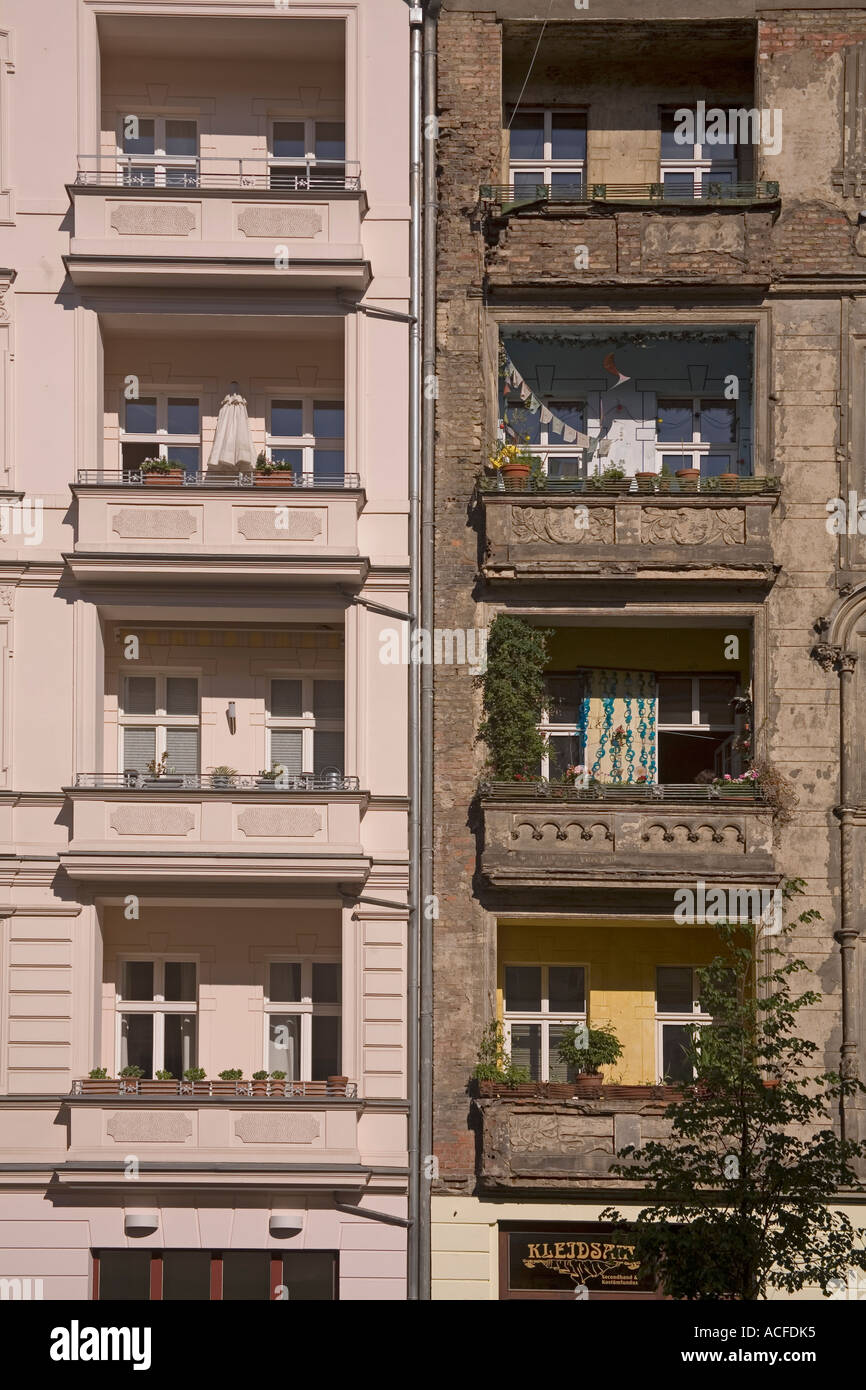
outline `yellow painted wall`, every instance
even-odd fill
[[[655,1040],[655,974],[657,965],[706,965],[719,953],[719,938],[711,928],[670,924],[621,927],[614,925],[588,926],[500,922],[498,933],[498,1010],[501,1018],[503,1009],[504,968],[506,964],[583,964],[587,970],[588,1018],[590,1026],[611,1021],[625,1050],[618,1064],[605,1070],[606,1081],[624,1084],[654,1083],[657,1079]]]
[[[750,667],[750,634],[748,630],[734,628],[694,629],[673,629],[573,628],[558,628],[548,642],[549,668],[556,671],[567,671],[580,667],[597,667],[653,671],[740,672],[743,689],[748,687]],[[739,656],[737,660],[727,660],[725,654],[726,638],[732,635],[739,637]]]

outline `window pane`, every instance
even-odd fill
[[[566,424],[582,432],[586,430],[586,412],[585,403],[581,401],[574,401],[551,399],[548,404],[551,411]],[[548,436],[550,440],[550,430],[548,426]]]
[[[134,771],[138,773],[146,773],[149,763],[155,760],[156,741],[155,730],[151,728],[125,728],[123,732],[123,772]]]
[[[273,129],[273,155],[280,158],[303,159],[305,155],[304,122],[275,122]]]
[[[200,426],[199,403],[197,399],[189,398],[170,398],[167,402],[167,429],[169,434],[188,435],[198,435]]]
[[[223,1301],[252,1301],[257,1300],[268,1301],[270,1297],[270,1253],[266,1250],[261,1251],[227,1251],[222,1254],[223,1274]]]
[[[703,724],[733,724],[734,718],[731,702],[735,697],[737,688],[737,677],[702,677],[699,684],[700,694],[700,717]]]
[[[210,1297],[210,1277],[211,1255],[208,1250],[166,1250],[163,1254],[163,1291],[162,1296],[164,1301],[176,1301],[191,1300],[208,1301]]]
[[[149,1001],[154,999],[154,961],[125,961],[122,968],[121,997],[126,1000],[137,1001]]]
[[[268,1071],[284,1070],[287,1079],[298,1080],[300,1073],[300,1017],[296,1015],[270,1013],[269,1021]]]
[[[665,197],[675,199],[694,199],[695,181],[691,172],[665,172],[663,182]]]
[[[138,471],[146,459],[154,456],[157,452],[157,447],[155,443],[135,443],[123,442],[121,447],[122,465],[124,472]]]
[[[510,128],[510,154],[512,160],[539,159],[544,158],[544,117],[542,113],[518,113],[512,120]]]
[[[572,479],[584,476],[584,466],[582,458],[573,456],[557,455],[550,454],[547,458],[547,473],[550,478]]]
[[[272,1000],[279,1001],[301,1001],[301,965],[297,962],[275,962],[270,964],[269,971],[268,997]]]
[[[166,768],[180,774],[196,774],[199,770],[199,734],[196,728],[168,728],[166,732]]]
[[[550,176],[550,184],[555,198],[561,201],[576,200],[583,200],[583,181],[579,172],[552,172]]]
[[[541,1008],[541,968],[537,966],[505,966],[505,1007],[507,1012],[538,1012]]]
[[[200,448],[196,446],[180,446],[172,444],[167,447],[167,456],[170,462],[180,466],[189,475],[195,475],[200,469]]]
[[[193,677],[168,677],[166,684],[166,705],[167,713],[171,715],[197,715],[199,711],[198,692],[198,680]]]
[[[288,1251],[283,1254],[282,1282],[288,1290],[289,1301],[332,1301],[336,1299],[336,1263],[334,1255],[326,1252],[300,1251]]]
[[[549,736],[548,743],[548,775],[550,780],[557,780],[565,777],[567,768],[580,765],[581,757],[581,744],[579,736],[554,734]]]
[[[334,1016],[314,1016],[312,1020],[312,1067],[311,1080],[324,1080],[330,1075],[342,1075],[341,1035],[341,1018]]]
[[[166,119],[165,154],[172,156],[194,156],[198,154],[197,126],[195,121],[174,119]]]
[[[692,678],[666,677],[659,676],[658,681],[658,724],[692,724]]]
[[[319,777],[326,770],[337,770],[342,773],[344,768],[344,736],[342,732],[332,732],[316,730],[313,737],[314,753],[314,774]]]
[[[344,403],[340,401],[314,401],[313,408],[313,431],[317,438],[335,440],[343,439],[345,431],[345,416]]]
[[[514,1065],[527,1069],[532,1080],[541,1080],[541,1024],[511,1024],[511,1058]]]
[[[127,116],[122,119],[123,137],[123,151],[128,154],[148,155],[155,153],[155,121],[151,118]]]
[[[699,458],[701,477],[715,477],[722,473],[739,473],[739,467],[732,454],[723,454],[713,453]]]
[[[123,1014],[121,1020],[121,1070],[128,1066],[137,1066],[141,1068],[145,1077],[153,1077],[153,1031],[154,1023],[153,1016],[148,1014]]]
[[[99,1301],[150,1301],[150,1274],[151,1254],[149,1250],[104,1250],[99,1252]]]
[[[666,454],[662,455],[662,466],[667,469],[669,474],[674,475],[679,469],[692,469],[696,467],[695,459],[691,451],[683,451],[676,454]]]
[[[165,1000],[175,1002],[195,1001],[196,997],[196,963],[191,961],[167,961],[165,965]]]
[[[583,1012],[585,1007],[585,991],[584,968],[573,966],[549,966],[549,1009],[551,1013]]]
[[[292,449],[272,447],[270,452],[271,462],[290,465],[290,471],[297,477],[303,472],[303,453],[301,449]]]
[[[577,1068],[572,1064],[566,1064],[559,1057],[558,1046],[563,1036],[568,1030],[567,1025],[551,1025],[549,1029],[549,1057],[548,1061],[549,1073],[549,1080],[553,1082],[564,1082],[573,1081],[577,1074]]]
[[[125,406],[124,426],[127,434],[155,434],[157,429],[157,398],[141,397],[136,400],[126,400]]]
[[[540,414],[528,410],[519,403],[505,404],[504,413],[504,420],[508,442],[516,442],[524,444],[535,444],[540,442],[541,434]]]
[[[284,767],[288,775],[296,775],[308,769],[303,769],[303,734],[301,730],[284,730],[272,729],[270,734],[271,766],[279,766]]]
[[[542,170],[536,171],[515,170],[512,174],[512,179],[515,195],[536,196],[536,190],[544,185],[546,176]]]
[[[694,154],[694,145],[690,140],[685,142],[677,138],[677,132],[687,136],[695,133],[695,121],[688,122],[682,117],[675,122],[675,112],[667,112],[662,114],[661,123],[661,156],[663,161],[674,159],[692,158]],[[687,108],[681,108],[684,112]]]
[[[700,436],[702,441],[710,443],[732,443],[735,439],[736,409],[734,402],[702,400],[700,404]]]
[[[721,197],[729,196],[723,191],[734,182],[734,172],[727,170],[722,171],[714,170],[712,172],[704,171],[702,177],[702,193],[704,197],[710,197],[717,196],[715,190],[719,188]]]
[[[127,677],[125,681],[125,692],[124,713],[134,715],[154,714],[156,709],[156,681],[154,677]]]
[[[194,1015],[165,1014],[164,1023],[164,1067],[176,1078],[181,1078],[186,1070],[196,1066],[196,1019]]]
[[[690,967],[657,967],[657,1013],[693,1013],[692,972]]]
[[[328,160],[341,161],[345,159],[345,127],[343,123],[318,121],[315,127],[315,152],[317,160]]]
[[[662,1076],[669,1082],[690,1082],[693,1078],[693,1071],[688,1055],[688,1049],[691,1045],[691,1026],[684,1024],[665,1024],[662,1028]]]
[[[345,473],[345,458],[343,450],[322,449],[317,447],[314,452],[314,478],[321,481],[341,481]]]
[[[313,710],[317,719],[330,719],[341,720],[344,715],[344,682],[340,680],[314,680],[313,699]]]
[[[300,401],[275,400],[271,404],[270,433],[275,436],[292,437],[298,437],[304,433],[303,420],[303,407]]]
[[[271,715],[278,717],[299,717],[303,715],[302,698],[302,681],[294,679],[276,679],[271,681]]]
[[[312,969],[313,973],[312,988],[312,998],[315,1003],[325,1003],[336,1004],[341,1002],[341,967],[339,963],[314,963]]]
[[[552,113],[552,158],[556,160],[580,161],[586,157],[586,116],[581,114],[567,113]]]
[[[691,402],[659,399],[657,407],[657,439],[659,443],[684,442],[691,442],[693,434],[693,410]]]
[[[544,678],[545,690],[545,700],[548,713],[548,722],[552,724],[576,724],[579,718],[584,692],[585,681],[583,676],[575,674],[546,673]]]

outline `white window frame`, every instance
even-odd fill
[[[148,668],[119,672],[120,687],[118,693],[118,768],[124,772],[124,731],[128,728],[154,728],[156,732],[155,739],[155,761],[159,762],[166,752],[167,732],[168,728],[196,728],[199,736],[199,763],[201,759],[201,726],[202,672],[198,670],[173,670],[169,672]],[[167,696],[167,682],[169,678],[196,679],[199,711],[197,715],[169,715],[166,710]],[[132,678],[154,678],[156,682],[155,711],[154,715],[142,715],[128,714],[125,710],[126,680]]]
[[[712,154],[718,147],[707,143],[706,148],[696,142],[693,146],[682,144],[683,157],[660,156],[660,182],[663,187],[666,173],[691,173],[693,178],[693,199],[701,199],[704,175],[730,175],[730,183],[736,183],[738,179],[738,159],[719,159]],[[673,110],[667,110],[662,114],[669,116],[673,115]]]
[[[663,1031],[666,1025],[691,1025],[704,1026],[712,1021],[711,1016],[703,1011],[700,1000],[700,987],[698,977],[698,971],[703,968],[688,964],[674,962],[670,963],[665,962],[661,967],[657,964],[654,991],[655,1045],[656,1055],[656,1079],[659,1084],[663,1082]],[[692,1010],[688,1012],[661,1012],[658,1007],[658,968],[669,969],[689,969],[692,973]]]
[[[170,1014],[191,1015],[195,1017],[196,1059],[199,1046],[199,1019],[198,1000],[200,985],[200,959],[197,954],[185,953],[160,954],[128,952],[118,958],[115,991],[116,1024],[115,1029],[115,1071],[119,1075],[122,1065],[122,1024],[124,1015],[141,1014],[151,1016],[153,1020],[153,1075],[165,1068],[165,1017]],[[154,1000],[125,1001],[122,996],[123,971],[126,963],[145,961],[154,963]],[[196,975],[196,995],[193,1001],[165,1001],[165,965],[174,961],[194,964]]]
[[[313,176],[313,186],[316,186],[315,175],[318,170],[321,178],[326,179],[329,170],[335,166],[343,168],[343,182],[346,176],[347,160],[345,156],[346,144],[346,119],[292,115],[274,116],[268,123],[268,157],[269,187],[287,187],[283,184],[271,185],[271,170],[297,169],[300,180],[295,186],[304,190],[310,186],[311,172]],[[319,160],[316,155],[316,128],[319,123],[343,125],[344,133],[344,158],[340,160]],[[288,124],[303,125],[305,153],[303,157],[282,157],[274,154],[275,128],[276,124]]]
[[[123,468],[123,443],[144,443],[153,446],[153,457],[169,458],[172,447],[196,447],[199,451],[198,473],[202,471],[202,393],[197,389],[184,390],[178,387],[169,391],[152,389],[146,387],[138,392],[140,397],[146,400],[156,398],[157,429],[155,433],[145,433],[127,432],[125,428],[126,400],[122,395],[119,416],[120,467]],[[197,400],[199,411],[199,431],[193,435],[170,434],[168,430],[168,403],[175,400]]]
[[[314,1016],[338,1017],[341,1021],[341,1055],[345,1050],[343,1023],[343,1004],[316,1004],[312,997],[313,966],[323,964],[341,966],[341,955],[332,952],[314,955],[289,954],[269,957],[265,962],[263,990],[264,1002],[264,1016],[262,1049],[263,1057],[262,1069],[270,1071],[270,1020],[272,1015],[285,1016],[296,1016],[300,1018],[300,1049],[299,1076],[290,1079],[301,1081],[327,1080],[312,1076],[312,1024]],[[301,1001],[273,1001],[269,995],[270,967],[274,964],[299,964],[301,968]],[[341,973],[341,996],[344,994]],[[342,1054],[339,1062],[342,1068]]]
[[[658,435],[660,401],[673,402],[690,407],[692,416],[692,441],[670,442],[665,444],[656,439],[656,454],[657,472],[661,472],[665,456],[682,459],[681,468],[700,469],[702,459],[712,454],[726,454],[731,462],[728,471],[739,472],[738,455],[739,413],[735,402],[730,402],[734,409],[734,439],[729,445],[706,442],[701,439],[701,426],[700,422],[702,402],[719,402],[721,398],[708,395],[706,392],[694,395],[682,395],[675,392],[670,394],[658,393],[656,400],[656,434]]]
[[[733,709],[730,723],[703,723],[700,717],[700,680],[722,679],[729,673],[739,686],[739,674],[720,672],[665,672],[656,672],[656,728],[657,732],[684,732],[733,733],[737,730]],[[662,723],[660,716],[660,698],[658,692],[658,679],[692,680],[691,704],[692,718],[689,723]],[[737,698],[736,690],[732,698]]]
[[[343,452],[343,477],[346,470],[346,444],[345,435],[338,437],[316,436],[314,429],[314,413],[316,403],[342,405],[345,423],[346,402],[344,394],[335,390],[324,389],[316,392],[304,392],[288,390],[282,393],[270,393],[267,402],[266,433],[266,454],[270,461],[274,449],[289,449],[300,450],[302,454],[302,485],[311,486],[315,477],[315,458],[316,448],[339,450]],[[288,436],[274,434],[271,430],[272,406],[279,401],[298,401],[302,406],[302,431],[300,435]]]
[[[302,773],[312,773],[314,766],[314,735],[316,731],[343,733],[345,763],[345,735],[346,729],[345,706],[346,683],[344,673],[332,673],[322,670],[315,672],[293,670],[272,672],[267,675],[266,712],[267,768],[275,766],[271,751],[271,731],[285,729],[302,731]],[[343,686],[344,700],[344,714],[341,720],[330,718],[317,719],[314,710],[314,684],[315,680],[340,682]],[[300,681],[302,686],[302,714],[298,716],[276,716],[271,713],[272,696],[271,682],[276,680],[289,680]]]
[[[582,190],[586,193],[586,170],[587,160],[566,160],[554,159],[552,151],[553,115],[582,116],[586,123],[588,138],[588,112],[586,108],[575,107],[571,108],[531,106],[519,108],[519,115],[542,115],[544,119],[543,142],[543,156],[540,160],[511,159],[509,142],[509,183],[513,186],[515,182],[515,174],[521,174],[539,172],[538,184],[548,186],[552,184],[551,174],[573,174],[578,176]]]
[[[154,124],[154,154],[139,154],[127,153],[124,148],[124,132],[125,116],[119,117],[116,144],[118,168],[123,176],[137,168],[154,171],[154,184],[123,183],[123,187],[197,187],[199,183],[199,163],[201,155],[200,139],[201,135],[200,121],[194,116],[176,113],[160,114],[150,111],[133,113],[141,120],[152,120]],[[196,126],[196,155],[175,156],[166,154],[166,122],[178,120]],[[170,169],[192,170],[194,178],[191,184],[166,184],[166,172]]]
[[[542,717],[537,727],[539,732],[546,740],[553,736],[570,736],[579,737],[575,725],[571,724],[553,723],[550,719],[549,707],[545,705],[542,710]],[[542,755],[541,770],[541,778],[550,779],[550,760],[547,745]],[[543,673],[547,675],[568,676],[574,675],[575,680],[581,682],[585,689],[586,681],[582,672],[551,671]],[[584,749],[582,745],[579,753],[583,757]]]
[[[532,1024],[541,1026],[540,1069],[540,1081],[550,1081],[550,1025],[567,1027],[588,1022],[587,1002],[590,988],[588,963],[573,961],[555,961],[542,964],[536,961],[510,959],[503,962],[502,991],[503,1015],[503,1033],[506,1050],[511,1052],[511,1029],[514,1024]],[[551,1012],[549,1008],[549,971],[552,966],[556,968],[579,968],[584,970],[584,1009],[579,1012]],[[508,967],[541,969],[541,1012],[523,1011],[512,1011],[507,1008],[506,971]]]

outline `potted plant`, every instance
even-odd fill
[[[591,490],[609,493],[618,493],[627,492],[630,488],[631,480],[627,478],[624,469],[615,465],[610,465],[603,470],[599,464],[594,475],[588,480]]]
[[[670,493],[672,482],[672,475],[667,464],[663,464],[660,474],[657,475],[656,486],[659,493]]]
[[[740,476],[738,472],[724,472],[717,475],[719,486],[723,491],[734,491],[738,486],[740,480]]]
[[[293,466],[290,462],[270,460],[265,452],[261,451],[257,457],[254,476],[254,486],[259,487],[292,487],[294,482]]]
[[[144,1075],[144,1069],[138,1065],[130,1064],[120,1070],[119,1077],[124,1083],[121,1088],[122,1092],[139,1093],[141,1088],[140,1082]]]
[[[237,1094],[237,1081],[242,1080],[243,1074],[242,1069],[226,1069],[218,1073],[219,1080],[211,1082],[212,1094]]]
[[[156,457],[143,460],[140,468],[146,484],[162,484],[176,486],[182,485],[186,473],[180,461]]]
[[[679,485],[681,491],[686,491],[693,492],[697,491],[698,485],[700,478],[700,469],[691,468],[676,469],[676,475]]]
[[[286,768],[278,764],[274,764],[270,769],[259,770],[257,781],[258,786],[265,789],[274,790],[278,785],[283,786],[286,782]]]
[[[540,459],[526,450],[521,444],[508,444],[501,441],[489,456],[488,461],[491,467],[498,472],[508,490],[525,491],[527,487],[534,464],[541,464]]]
[[[252,1090],[254,1096],[262,1096],[267,1094],[269,1073],[265,1070],[257,1070],[252,1073]]]
[[[211,768],[212,782],[213,789],[225,789],[234,787],[237,774],[237,770],[227,765],[221,765]]]
[[[95,1067],[89,1073],[87,1079],[82,1082],[81,1089],[84,1094],[116,1094],[118,1090],[117,1082],[109,1078],[107,1069],[103,1067]]]
[[[638,471],[635,475],[638,492],[653,492],[658,474],[654,472],[650,471]]]
[[[602,1078],[599,1068],[614,1064],[622,1056],[623,1048],[612,1025],[607,1023],[591,1029],[585,1025],[575,1025],[565,1031],[560,1041],[558,1049],[560,1060],[577,1072],[576,1093],[584,1098],[600,1098]]]
[[[345,1076],[334,1075],[326,1077],[327,1092],[334,1095],[345,1096],[348,1083],[348,1078]]]
[[[537,1083],[531,1081],[529,1070],[515,1064],[505,1046],[503,1023],[496,1018],[485,1027],[479,1048],[473,1074],[481,1096],[495,1097],[505,1093],[511,1096],[531,1096],[536,1094],[538,1089]]]
[[[205,1082],[206,1074],[204,1069],[200,1067],[193,1067],[185,1070],[183,1074],[183,1080],[188,1083],[192,1083],[192,1094],[210,1094],[210,1083]]]
[[[281,1096],[285,1097],[287,1089],[286,1084],[286,1079],[287,1073],[283,1070],[275,1070],[270,1073],[270,1094],[273,1096]]]
[[[159,785],[164,788],[182,787],[183,783],[182,775],[177,775],[174,768],[167,765],[167,754],[163,754],[161,758],[150,760],[147,765],[148,774],[144,779],[144,785]]]

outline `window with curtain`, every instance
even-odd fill
[[[120,717],[121,761],[123,771],[147,772],[149,763],[165,760],[166,771],[190,775],[198,774],[200,765],[200,718],[199,685],[197,676],[153,674],[149,675],[125,676],[122,680]]]
[[[265,1004],[267,1034],[265,1066],[268,1071],[284,1071],[289,1080],[326,1080],[329,1075],[342,1075],[341,1002],[341,965],[338,961],[303,958],[273,961],[268,965]]]
[[[119,1023],[118,1071],[132,1064],[141,1067],[146,1078],[154,1078],[158,1070],[170,1071],[174,1078],[181,1079],[184,1071],[196,1065],[197,1031],[197,964],[193,960],[156,956],[122,960],[117,995],[117,1008]]]

